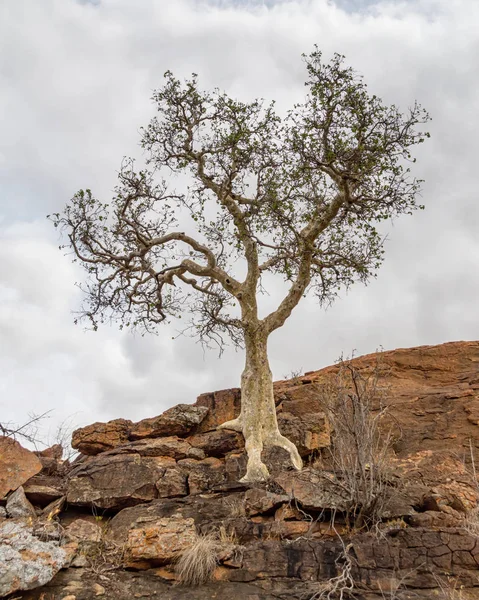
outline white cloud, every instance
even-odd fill
[[[476,316],[479,208],[476,189],[479,130],[476,114],[479,103],[479,40],[475,26],[479,19],[479,4],[464,0],[424,0],[409,2],[299,0],[295,2],[199,2],[192,0],[103,0],[97,4],[63,0],[18,0],[0,5],[0,73],[2,122],[0,136],[0,337],[0,420],[22,420],[29,411],[56,408],[51,425],[73,413],[81,423],[122,416],[135,419],[157,413],[175,402],[192,401],[199,392],[237,385],[243,357],[231,350],[219,360],[186,337],[172,342],[174,331],[166,329],[160,338],[133,337],[108,327],[93,335],[73,326],[70,312],[80,300],[73,282],[82,276],[57,249],[58,241],[44,214],[58,210],[79,187],[89,187],[106,199],[115,183],[115,173],[124,154],[140,156],[137,130],[154,114],[149,98],[167,68],[184,77],[196,71],[204,88],[219,87],[238,97],[276,99],[282,111],[302,97],[305,72],[299,55],[317,43],[327,56],[338,50],[363,75],[372,91],[405,109],[416,98],[432,113],[431,140],[422,147],[416,171],[427,179],[424,189],[425,212],[399,220],[389,232],[385,265],[368,288],[356,287],[325,312],[309,299],[299,306],[289,322],[270,339],[272,364],[276,378],[300,367],[309,370],[331,363],[343,351],[371,352],[380,345],[388,348],[479,337],[479,325]]]

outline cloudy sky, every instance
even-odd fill
[[[160,86],[167,68],[182,78],[196,71],[204,88],[220,87],[239,99],[275,98],[281,111],[302,98],[305,69],[300,57],[318,44],[328,59],[335,51],[346,55],[347,62],[364,75],[371,91],[406,110],[416,98],[432,113],[431,138],[419,151],[416,174],[426,180],[422,200],[428,209],[390,225],[384,265],[368,288],[358,285],[325,312],[312,300],[304,300],[287,323],[270,339],[270,356],[275,379],[294,371],[318,369],[334,362],[341,353],[369,353],[381,346],[388,349],[479,338],[479,202],[477,184],[479,153],[479,3],[475,0],[95,0],[1,0],[0,11],[0,422],[23,422],[29,413],[53,410],[41,433],[50,442],[59,422],[80,425],[120,417],[136,420],[155,415],[177,402],[192,402],[199,393],[238,385],[243,355],[229,350],[220,359],[189,338],[172,339],[176,332],[165,328],[158,337],[135,337],[108,327],[91,334],[74,325],[71,313],[81,301],[74,283],[83,276],[58,249],[59,238],[44,215],[59,210],[77,189],[87,186],[107,201],[123,155],[140,155],[138,129],[152,117],[151,91]]]

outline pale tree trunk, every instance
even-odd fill
[[[267,342],[268,336],[265,329],[259,321],[253,328],[248,328],[245,332],[246,363],[241,380],[241,412],[239,417],[220,426],[222,428],[235,430],[243,434],[245,441],[245,446],[248,457],[247,470],[241,481],[246,482],[263,481],[269,477],[268,469],[261,459],[261,454],[264,446],[280,446],[289,452],[294,467],[299,470],[302,468],[302,460],[295,445],[281,434],[278,428],[273,391],[273,382],[267,354]]]

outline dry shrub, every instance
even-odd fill
[[[382,373],[381,365],[378,361],[372,371],[366,375],[358,371],[352,363],[341,359],[339,363],[339,371],[335,383],[330,386],[327,396],[327,412],[333,432],[331,455],[333,469],[347,498],[348,509],[346,516],[347,523],[350,527],[359,528],[376,524],[380,519],[386,497],[387,482],[389,477],[389,454],[391,446],[391,434],[380,430],[387,409],[383,402],[385,390],[380,384]]]

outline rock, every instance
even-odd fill
[[[243,506],[244,498],[244,493],[235,493],[225,496],[214,494],[209,494],[153,501],[148,504],[139,505],[123,509],[111,519],[106,535],[116,543],[121,545],[126,543],[130,529],[141,528],[142,524],[173,516],[180,515],[184,518],[193,518],[198,531],[206,531],[212,528],[218,528],[219,524],[231,520],[237,517],[245,522]]]
[[[62,497],[65,492],[65,483],[63,478],[56,476],[51,476],[41,474],[31,477],[23,486],[24,490],[27,497],[34,505],[42,507],[46,506],[56,499]]]
[[[133,425],[130,434],[130,440],[136,440],[146,438],[152,438],[164,436],[185,436],[200,424],[208,413],[208,409],[204,407],[184,404],[179,404],[167,410],[159,416],[143,420]]]
[[[49,582],[60,569],[65,565],[66,553],[53,542],[43,542],[34,537],[26,526],[20,523],[7,521],[0,525],[0,596],[5,596],[20,590],[29,590],[43,585]]]
[[[278,425],[281,433],[293,442],[296,446],[301,456],[307,456],[313,452],[330,446],[331,440],[329,423],[324,412],[306,413],[300,416],[296,416],[290,413],[283,412],[278,414]]]
[[[165,467],[175,466],[174,459],[167,457],[142,457],[136,454],[122,454],[118,456],[107,456],[101,455],[78,467],[71,474],[67,486],[67,500],[69,504],[84,506],[95,506],[100,508],[119,509],[155,499],[159,495],[155,484],[163,477]]]
[[[182,496],[186,496],[188,493],[188,478],[185,472],[178,468],[165,468],[162,475],[155,484],[158,491],[158,498],[166,498]]]
[[[289,495],[281,495],[272,493],[260,488],[254,488],[246,491],[244,497],[244,508],[247,516],[252,516],[267,513],[276,509],[281,505],[289,501]]]
[[[383,391],[383,406],[388,408],[383,424],[385,431],[391,431],[396,438],[394,450],[400,458],[425,450],[441,452],[445,449],[462,457],[466,448],[466,459],[469,454],[469,440],[473,441],[474,460],[479,464],[479,447],[478,426],[468,418],[479,404],[479,341],[466,342],[453,342],[439,345],[400,349],[367,355],[353,359],[350,363],[363,375],[368,378],[377,368],[379,359],[380,384]],[[328,397],[333,393],[339,367],[335,365],[316,371],[307,373],[300,386],[291,381],[276,382],[274,388],[276,399],[283,411],[301,417],[309,413],[326,412]]]
[[[0,506],[0,520],[3,519],[7,518],[7,514],[6,509],[2,506]]]
[[[11,518],[21,518],[36,517],[35,509],[26,497],[22,485],[16,491],[10,494],[7,500],[6,507],[7,515]]]
[[[8,437],[0,436],[0,464],[2,467],[0,470],[0,499],[4,498],[8,492],[15,490],[24,483],[31,477],[41,471],[42,465],[38,457],[32,452],[24,448],[16,441]]]
[[[195,434],[189,437],[188,441],[191,445],[204,451],[206,455],[220,458],[225,456],[228,452],[241,452],[244,448],[244,439],[242,435],[236,432],[229,430],[219,429],[221,430],[210,431],[203,433]]]
[[[98,422],[83,428],[78,429],[73,432],[71,444],[73,448],[77,449],[83,454],[92,456],[114,448],[127,442],[132,422],[124,419],[117,419],[104,423]]]
[[[69,540],[77,541],[100,542],[102,538],[102,527],[97,523],[83,519],[77,519],[66,527],[64,533],[65,537]]]
[[[348,503],[348,499],[347,495],[342,487],[332,474],[322,473],[309,468],[296,472],[291,472],[283,473],[275,478],[275,482],[288,494],[306,509],[318,511],[325,509],[343,511],[347,509]]]
[[[55,444],[41,451],[36,451],[35,454],[39,457],[52,458],[57,460],[61,460],[63,455],[63,448],[61,444]]]
[[[128,443],[108,452],[107,455],[112,456],[122,454],[131,454],[136,453],[141,456],[158,457],[156,456],[170,457],[176,460],[187,458],[192,458],[200,460],[206,457],[205,452],[201,449],[197,447],[193,447],[187,440],[174,436],[165,437],[150,439],[144,439]]]
[[[128,558],[127,565],[132,568],[137,564],[146,561],[152,564],[157,565],[172,561],[193,545],[197,538],[195,523],[192,518],[184,518],[180,515],[174,515],[167,518],[161,518],[151,522],[144,522],[141,527],[130,529],[128,536],[127,547]]]
[[[213,489],[214,487],[226,482],[226,474],[224,462],[219,459],[210,456],[209,458],[199,461],[191,459],[186,459],[178,461],[178,465],[181,467],[182,471],[188,475],[188,479],[189,493],[193,495]]]
[[[221,424],[235,418],[239,415],[241,406],[241,391],[237,388],[224,390],[211,393],[201,394],[197,399],[195,406],[200,407],[204,407],[208,409],[207,415],[197,429],[197,433],[201,433],[214,430]]]

